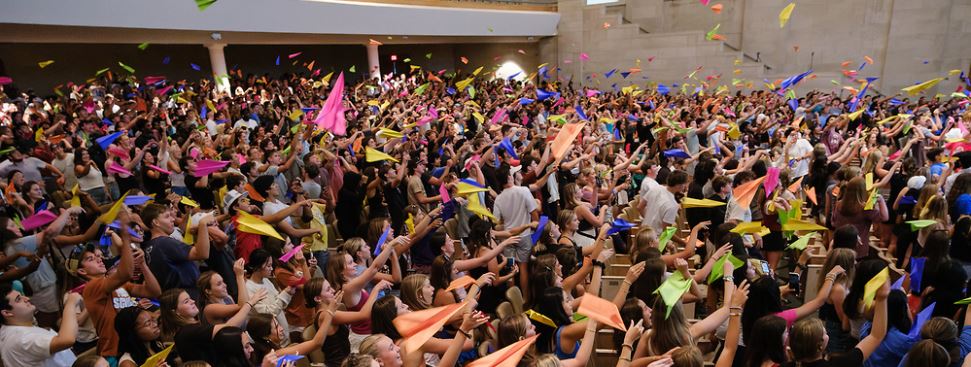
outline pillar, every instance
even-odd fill
[[[377,77],[380,81],[381,74],[378,49],[378,44],[366,44],[367,51],[368,63],[368,68],[369,78],[373,79]]]
[[[232,92],[229,80],[224,51],[225,44],[217,43],[205,45],[209,52],[211,67],[214,77],[217,92],[223,92],[231,95]]]

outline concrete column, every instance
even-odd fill
[[[377,78],[380,80],[381,73],[380,66],[378,49],[378,45],[374,44],[366,44],[367,51],[368,63],[368,67],[369,79]]]
[[[209,52],[211,67],[213,73],[217,91],[226,93],[231,95],[232,92],[229,80],[227,66],[224,51],[225,44],[218,43],[205,45]]]

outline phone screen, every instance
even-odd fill
[[[800,277],[799,273],[791,272],[789,274],[789,288],[795,292],[797,294],[801,293],[800,292]]]
[[[770,272],[768,263],[765,261],[760,261],[760,264],[763,274],[769,274]]]

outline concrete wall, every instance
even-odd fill
[[[212,78],[208,51],[203,45],[150,45],[144,52],[133,45],[90,44],[0,44],[0,75],[8,75],[14,79],[16,87],[33,89],[41,95],[49,94],[54,86],[68,82],[81,83],[94,76],[96,71],[108,67],[115,73],[128,74],[118,65],[119,61],[134,68],[137,76],[162,75],[174,80]],[[362,77],[367,70],[367,59],[365,45],[234,45],[225,47],[227,66],[231,69],[238,67],[245,73],[279,75],[286,72],[310,73],[304,64],[315,60],[315,69],[320,68],[322,76],[333,70],[343,70],[348,78]],[[441,69],[452,71],[457,68],[469,72],[480,66],[485,66],[484,71],[491,71],[496,64],[508,61],[515,62],[528,72],[535,70],[539,60],[537,43],[504,43],[500,44],[386,45],[378,48],[383,73],[391,73],[393,66],[389,58],[392,53],[398,55],[397,69],[399,73],[411,70],[402,60],[410,57],[413,64],[435,72]],[[54,60],[54,63],[41,70],[37,63],[46,60]],[[299,57],[289,61],[287,54],[302,52]],[[356,64],[357,75],[353,76],[346,70]],[[197,72],[190,67],[190,62],[199,65],[202,70]],[[462,55],[470,60],[468,65],[462,64],[459,59]],[[281,56],[281,66],[275,66],[276,56]],[[161,62],[167,56],[171,58],[167,66]],[[432,53],[432,59],[425,59],[426,53]]]
[[[585,76],[592,71],[600,73],[615,67],[626,69],[637,56],[657,55],[655,61],[644,69],[651,81],[677,82],[699,65],[722,74],[722,83],[729,83],[732,77],[744,77],[761,86],[762,79],[774,80],[812,69],[816,71],[818,78],[804,81],[798,91],[803,92],[811,88],[832,89],[831,78],[845,85],[857,85],[840,74],[842,61],[850,61],[854,71],[868,55],[876,62],[860,71],[859,77],[879,77],[873,88],[885,93],[896,93],[900,88],[942,76],[954,69],[969,71],[971,62],[971,0],[799,0],[785,29],[779,27],[778,14],[787,3],[774,0],[713,0],[711,4],[722,3],[722,14],[716,14],[695,0],[624,0],[615,5],[585,6],[582,0],[561,0],[558,5],[561,14],[557,55],[543,61],[570,59],[576,61],[581,49],[592,58],[582,65]],[[699,40],[697,34],[702,35],[717,24],[721,24],[719,33],[726,38],[725,43],[752,57],[746,58],[717,42]],[[951,77],[936,89],[947,94],[957,86],[957,78]],[[564,68],[579,76],[581,66],[575,63]],[[741,68],[731,64],[735,57],[744,61]],[[611,28],[603,29],[603,21],[611,22]],[[733,70],[742,70],[742,75],[734,75]],[[753,62],[757,54],[762,63]],[[763,70],[761,63],[772,68]]]
[[[607,89],[618,88],[632,84],[644,85],[648,83],[685,84],[700,85],[707,76],[719,75],[723,83],[730,83],[733,77],[743,77],[761,80],[763,73],[761,65],[744,60],[741,53],[725,47],[719,42],[705,40],[705,30],[657,31],[663,27],[656,23],[631,23],[631,15],[646,19],[663,18],[663,5],[660,0],[628,0],[624,3],[595,6],[587,6],[580,0],[561,0],[558,5],[561,17],[556,44],[556,57],[547,57],[542,61],[559,63],[564,79],[574,75],[574,80],[592,88]],[[619,73],[637,67],[639,59],[642,72],[623,78]],[[699,80],[685,80],[685,76],[700,66],[704,68],[695,75]],[[616,68],[618,72],[609,78],[604,77],[604,73]],[[590,58],[585,61],[579,60],[580,53],[586,53]],[[735,59],[743,61],[740,65],[735,65]],[[631,9],[637,9],[636,13],[628,14]],[[735,75],[734,70],[739,70],[742,74]]]

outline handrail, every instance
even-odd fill
[[[722,44],[726,47],[734,51],[742,53],[743,58],[747,59],[753,62],[761,63],[766,70],[772,70],[772,67],[765,63],[760,60],[760,58],[751,56],[739,48],[731,45],[729,43],[722,41]]]

